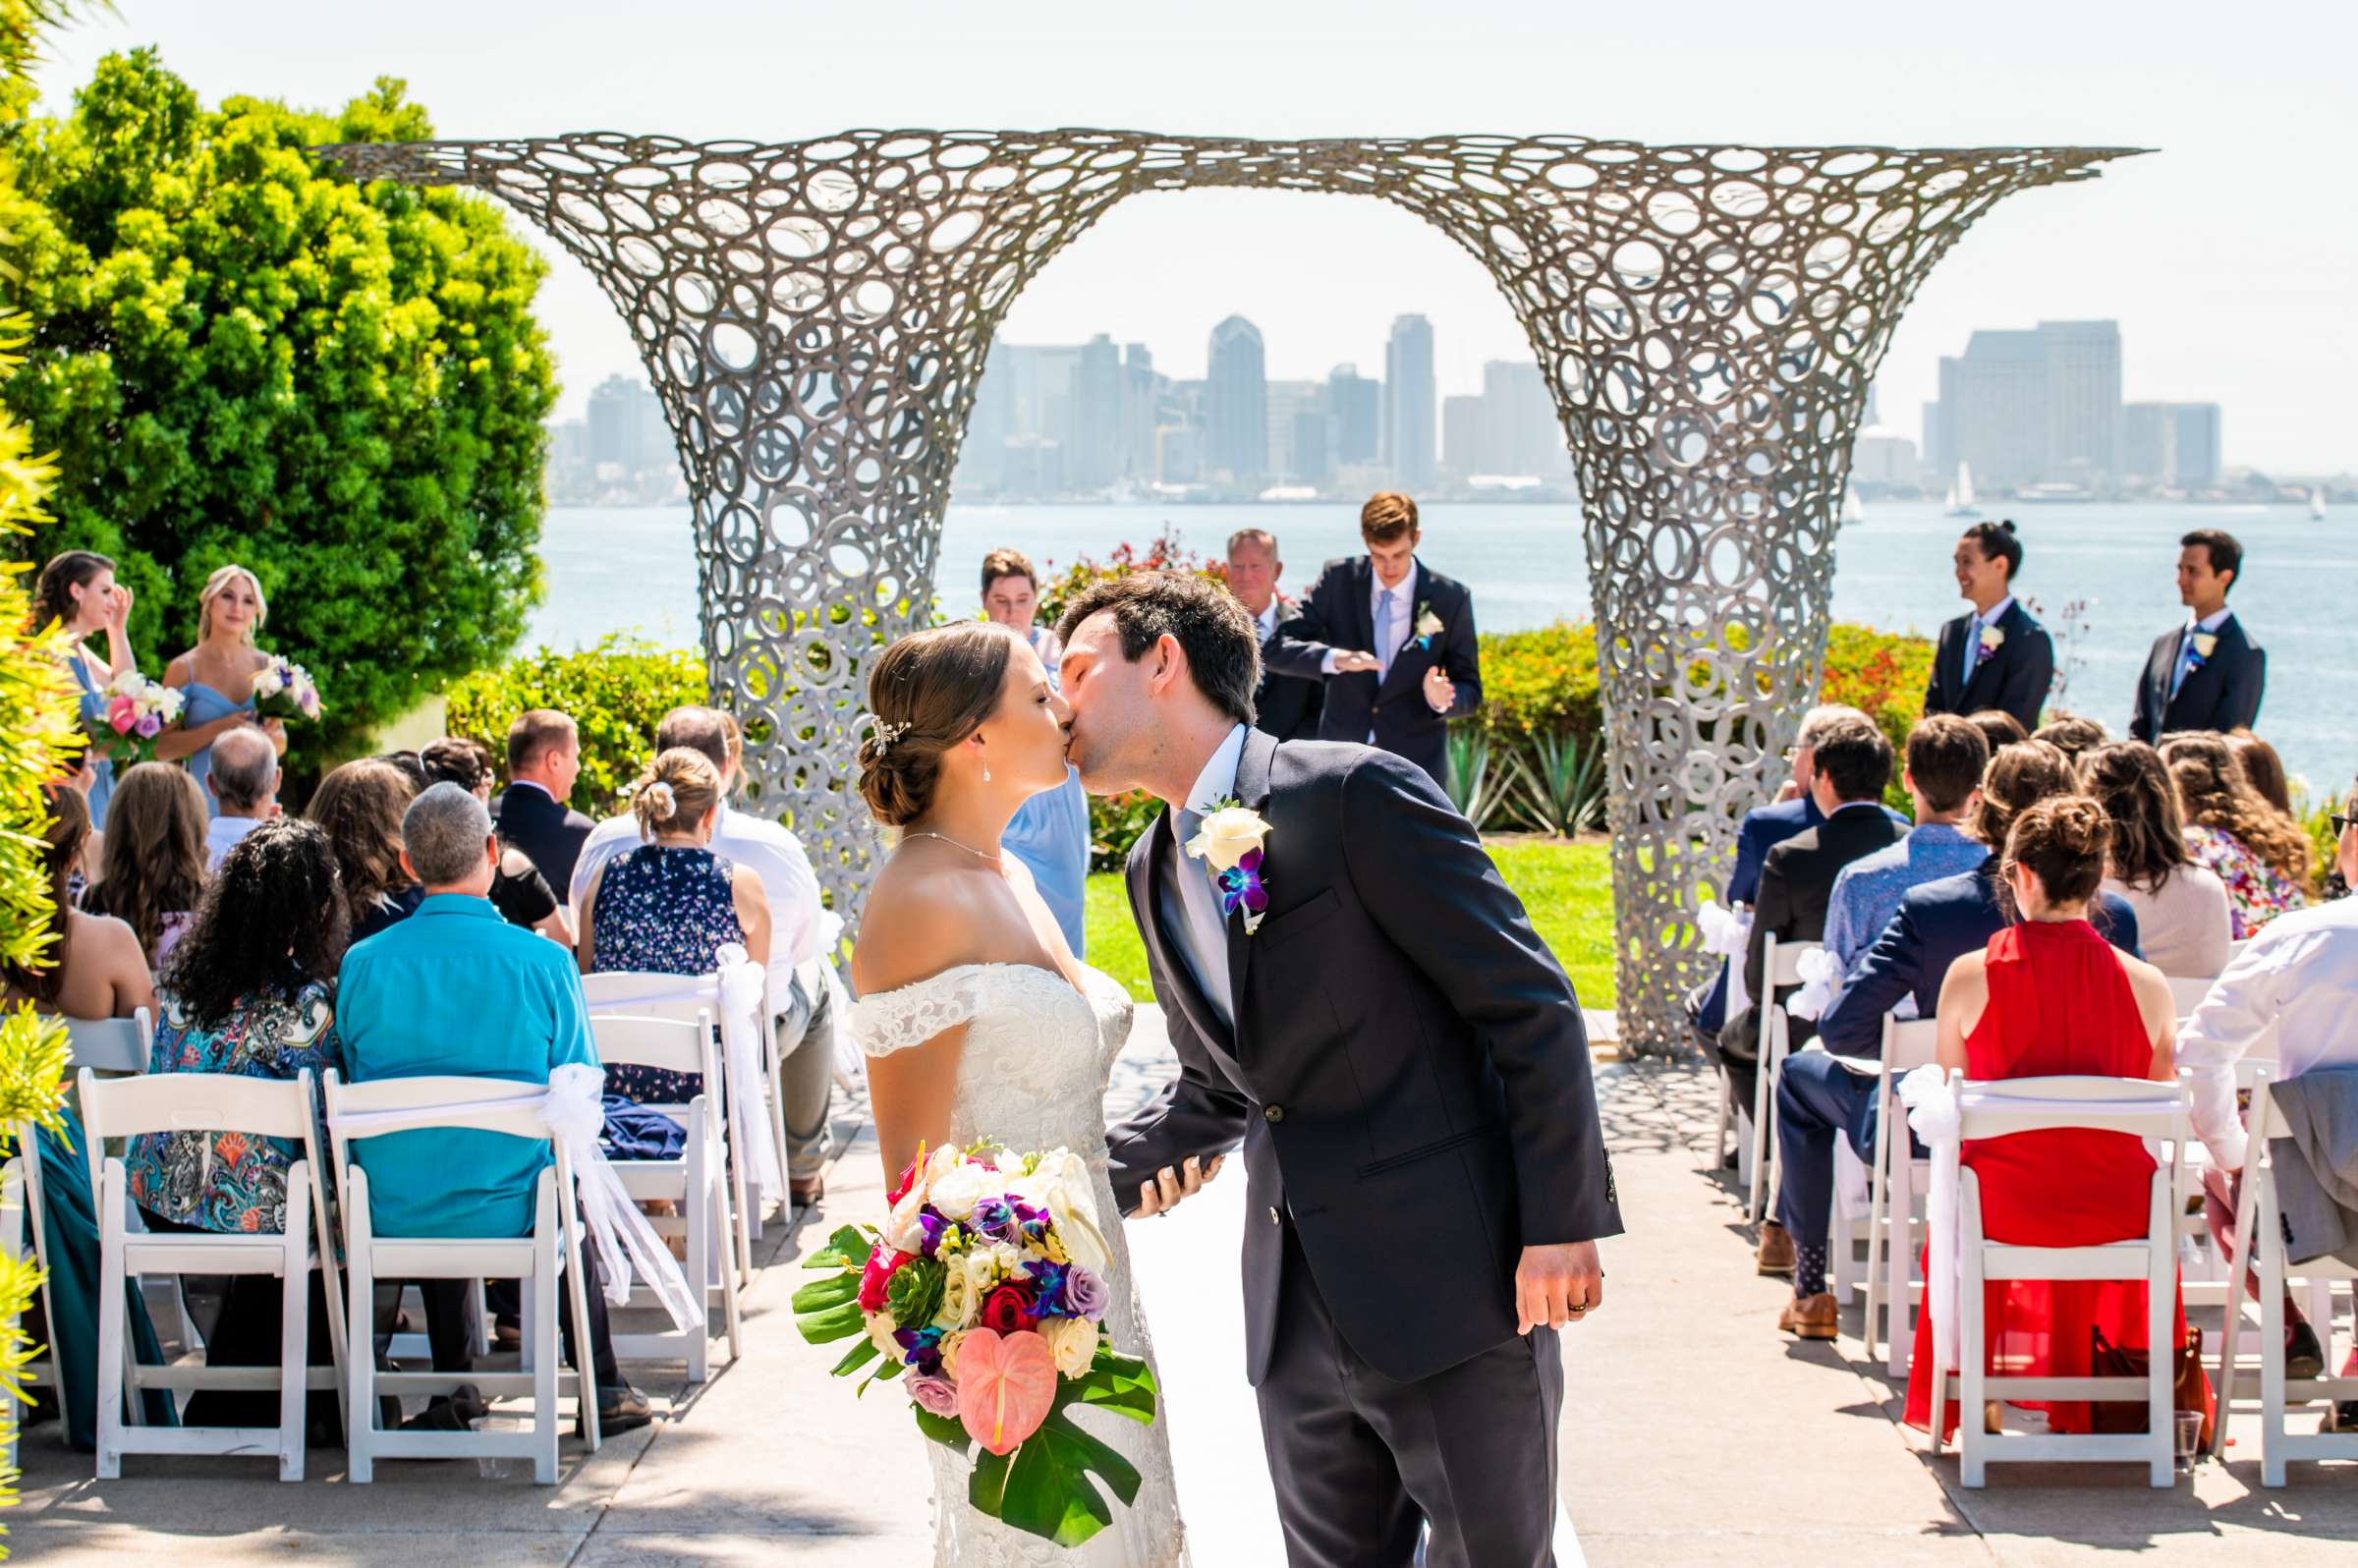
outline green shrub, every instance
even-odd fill
[[[1061,618],[1065,607],[1082,589],[1098,581],[1126,577],[1138,572],[1158,571],[1193,573],[1216,582],[1225,582],[1224,561],[1205,559],[1181,544],[1176,533],[1167,526],[1142,550],[1126,541],[1117,545],[1103,561],[1085,555],[1058,571],[1051,560],[1035,563],[1041,575],[1036,623],[1052,630]]]
[[[546,649],[463,678],[448,692],[448,733],[473,738],[488,746],[504,769],[506,733],[517,716],[532,708],[551,708],[570,714],[580,729],[583,765],[569,804],[593,815],[607,813],[651,754],[653,733],[664,712],[678,705],[708,701],[705,665],[699,655],[610,634],[591,649],[565,654]]]

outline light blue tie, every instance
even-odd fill
[[[1181,955],[1198,980],[1199,989],[1221,1022],[1233,1029],[1233,1005],[1229,980],[1225,923],[1207,863],[1188,854],[1185,846],[1202,827],[1203,816],[1195,811],[1182,809],[1173,812],[1178,882],[1185,926]]]
[[[1979,664],[1981,640],[1984,624],[1977,612],[1970,621],[1964,651],[1964,667],[1962,675],[1962,684],[1969,685]]]
[[[1395,589],[1384,588],[1379,596],[1376,621],[1376,651],[1379,662],[1379,681],[1385,677],[1397,651],[1399,640],[1393,635],[1393,622]]]

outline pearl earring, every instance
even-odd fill
[[[982,774],[982,781],[987,784],[991,778],[990,772],[986,761],[983,767]]]

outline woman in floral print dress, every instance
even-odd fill
[[[2159,749],[2176,786],[2184,813],[2186,846],[2193,861],[2216,873],[2227,888],[2234,941],[2253,936],[2277,915],[2305,907],[2311,858],[2309,841],[2298,824],[2277,810],[2249,783],[2225,738],[2203,731],[2165,736]]]

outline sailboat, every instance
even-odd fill
[[[1839,519],[1841,525],[1847,526],[1865,521],[1865,510],[1855,480],[1847,483],[1841,504]]]
[[[1955,478],[1947,493],[1946,514],[1951,517],[1976,517],[1980,515],[1975,499],[1969,464],[1961,460],[1958,465]]]
[[[2311,492],[2308,503],[2310,517],[2314,521],[2322,521],[2327,517],[2327,510],[2325,493],[2322,487],[2314,487]]]

